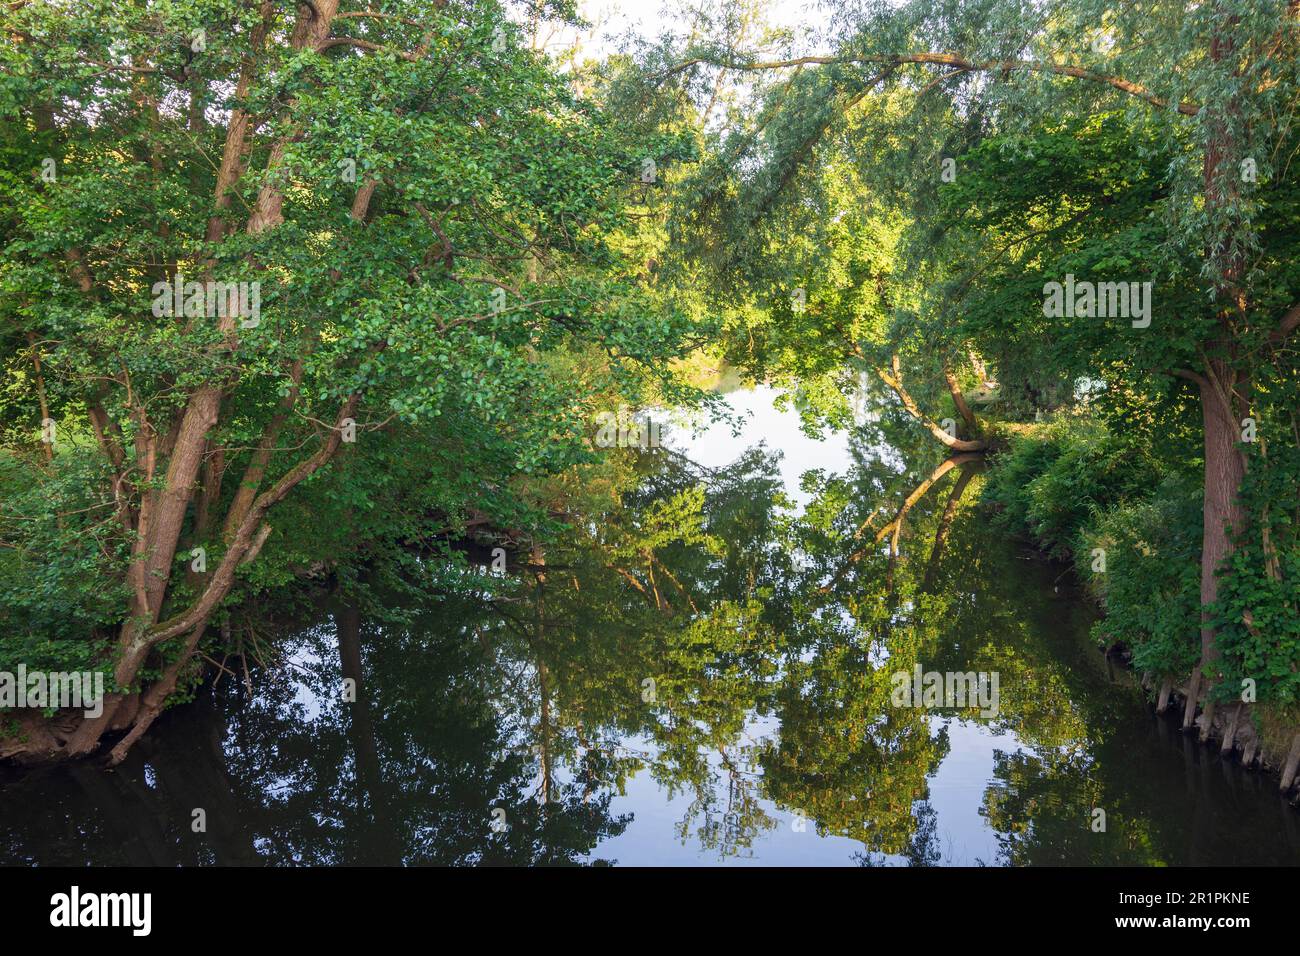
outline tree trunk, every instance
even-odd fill
[[[1239,429],[1230,394],[1225,394],[1218,384],[1234,382],[1232,372],[1222,363],[1211,363],[1212,375],[1201,380],[1201,392],[1204,434],[1203,540],[1201,560],[1201,589],[1202,617],[1200,635],[1200,663],[1192,674],[1183,724],[1184,728],[1191,727],[1204,678],[1213,679],[1213,675],[1204,673],[1220,657],[1208,609],[1218,598],[1218,573],[1233,549],[1233,537],[1245,524],[1244,509],[1239,498],[1239,491],[1245,472],[1244,460],[1237,447]]]
[[[305,362],[300,358],[295,361],[290,374],[291,386],[264,432],[228,510],[222,535],[226,542],[232,540],[253,502],[265,476],[266,471],[286,420],[297,401]]]
[[[1157,714],[1163,715],[1167,710],[1173,685],[1173,678],[1166,677],[1162,683],[1159,691],[1156,709]]]
[[[970,434],[974,435],[979,433],[979,426],[974,414],[965,399],[955,375],[950,366],[945,363],[943,371],[955,408],[965,422]]]
[[[401,866],[402,858],[399,838],[392,825],[379,752],[369,690],[364,675],[360,630],[361,624],[360,610],[355,600],[349,600],[335,616],[342,677],[353,680],[356,693],[347,710],[349,716],[347,734],[354,752],[359,815],[369,818],[370,830],[361,841],[360,861],[373,865]]]
[[[194,542],[201,542],[206,538],[215,508],[220,499],[225,467],[225,449],[218,447],[209,447],[201,473],[201,490],[196,503],[193,538]]]
[[[1293,738],[1281,775],[1279,786],[1281,792],[1286,793],[1291,787],[1297,775],[1297,771],[1300,767],[1300,734],[1296,734]]]
[[[1243,702],[1238,702],[1235,706],[1227,724],[1221,745],[1220,752],[1221,756],[1226,756],[1231,754],[1234,748],[1237,731],[1245,706]]]
[[[988,445],[982,440],[969,440],[959,439],[950,434],[923,413],[903,384],[898,357],[894,355],[892,361],[893,374],[882,368],[877,368],[877,374],[895,393],[909,414],[924,425],[936,439],[955,451],[964,452],[984,451]]]
[[[1222,307],[1218,317],[1219,332],[1206,344],[1204,376],[1199,378],[1204,428],[1203,539],[1201,562],[1201,657],[1191,677],[1183,724],[1184,729],[1191,727],[1203,680],[1215,680],[1211,670],[1219,655],[1207,608],[1218,599],[1218,574],[1233,548],[1233,538],[1244,526],[1245,514],[1238,495],[1245,472],[1245,459],[1238,449],[1239,430],[1238,385],[1249,377],[1239,372],[1235,320],[1246,316],[1247,300],[1240,283],[1246,266],[1239,252],[1234,252],[1222,263],[1215,287]],[[1230,233],[1241,226],[1237,211],[1237,165],[1241,152],[1229,118],[1239,115],[1239,105],[1232,100],[1207,122],[1209,133],[1203,161],[1203,186],[1207,214],[1225,208],[1233,218],[1231,231],[1206,253],[1212,257],[1236,238]],[[1237,77],[1232,29],[1237,19],[1223,15],[1222,6],[1210,44],[1210,61]]]

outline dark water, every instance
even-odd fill
[[[888,524],[939,462],[871,433],[811,443],[759,393],[737,396],[757,417],[739,438],[717,428],[679,444],[682,454],[636,455],[583,488],[581,519],[536,554],[514,553],[509,577],[469,570],[433,595],[399,591],[391,581],[327,597],[285,632],[278,666],[250,664],[248,692],[242,663],[164,717],[118,769],[87,764],[0,776],[0,864],[601,864],[1075,865],[1293,864],[1300,861],[1300,817],[1277,796],[1275,779],[1239,770],[1153,716],[1126,672],[1100,654],[1088,633],[1095,615],[1065,574],[1001,532],[978,506],[979,463],[949,469],[907,508],[895,547]],[[998,675],[996,714],[973,707],[904,707],[893,699],[892,674],[920,670]],[[773,451],[744,449],[761,436]]]

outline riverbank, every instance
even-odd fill
[[[1200,509],[1194,475],[1149,457],[1139,445],[1112,432],[1093,416],[1076,414],[1016,427],[993,460],[984,498],[1003,526],[1025,537],[1049,556],[1070,561],[1079,581],[1104,614],[1093,628],[1094,639],[1107,654],[1130,662],[1158,715],[1181,710],[1183,733],[1196,734],[1201,744],[1217,746],[1224,757],[1234,756],[1245,769],[1259,769],[1276,776],[1281,793],[1300,805],[1300,720],[1285,691],[1250,673],[1244,662],[1230,658],[1213,686],[1193,691],[1190,675],[1198,660],[1200,627],[1199,574]],[[1237,615],[1253,635],[1251,608]],[[1225,610],[1217,607],[1214,620],[1222,626]]]

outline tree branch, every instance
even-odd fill
[[[987,447],[987,442],[978,439],[968,440],[955,438],[928,417],[921,411],[903,385],[898,355],[892,357],[893,374],[882,368],[877,368],[877,374],[896,394],[909,414],[924,425],[934,437],[947,446],[957,451],[967,452],[984,451]]]
[[[332,37],[322,42],[317,48],[317,52],[323,52],[327,49],[336,46],[346,46],[358,48],[370,52],[386,52],[412,62],[419,62],[420,57],[413,53],[396,49],[362,39],[347,37]]]
[[[339,410],[333,431],[319,450],[286,473],[270,488],[258,497],[243,519],[210,583],[198,600],[180,615],[149,629],[143,636],[147,646],[152,646],[188,631],[204,622],[228,592],[233,582],[235,571],[255,541],[254,533],[268,510],[284,498],[292,489],[331,459],[341,444],[344,420],[353,417],[360,395],[354,392]]]
[[[1293,331],[1300,326],[1300,303],[1294,305],[1284,314],[1277,327],[1270,335],[1270,343],[1279,344],[1286,340]]]
[[[1106,85],[1143,100],[1159,108],[1169,108],[1171,103],[1141,85],[1118,76],[1099,73],[1066,64],[1021,60],[971,61],[954,53],[919,52],[906,54],[884,54],[843,57],[829,56],[807,56],[787,60],[741,63],[718,62],[702,56],[688,59],[661,74],[662,79],[696,65],[707,64],[738,71],[759,71],[811,65],[860,64],[870,63],[891,65],[918,64],[951,66],[961,71],[1000,72],[1036,72],[1072,77]],[[1201,106],[1191,103],[1179,103],[1176,108],[1179,113],[1190,116],[1198,115]]]

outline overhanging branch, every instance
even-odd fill
[[[813,65],[878,64],[897,66],[907,64],[941,65],[951,67],[960,72],[1025,72],[1046,73],[1070,77],[1110,86],[1115,89],[1143,100],[1159,108],[1171,108],[1170,100],[1157,95],[1142,85],[1118,76],[1096,72],[1067,64],[1030,60],[1003,60],[973,61],[956,54],[932,52],[919,52],[903,54],[881,54],[840,57],[834,56],[808,56],[785,60],[740,63],[722,62],[701,56],[683,61],[662,74],[663,79],[697,65],[707,64],[742,72],[762,71]],[[1175,108],[1181,114],[1192,116],[1199,114],[1200,105],[1181,101]]]

